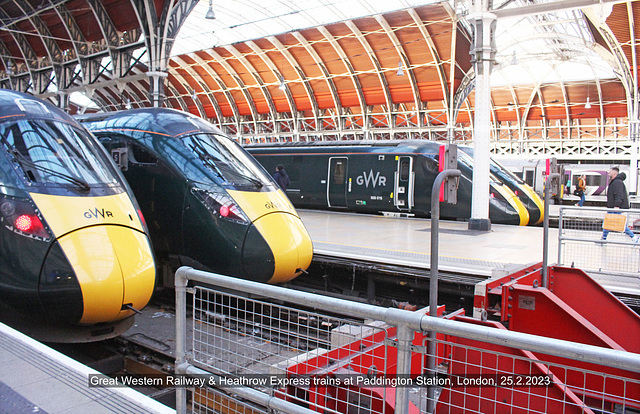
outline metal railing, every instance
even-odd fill
[[[640,354],[632,353],[509,331],[497,324],[464,318],[427,316],[425,310],[415,312],[348,301],[214,274],[183,267],[176,272],[176,374],[208,376],[208,387],[192,388],[191,408],[192,412],[215,412],[224,407],[225,412],[344,413],[390,413],[427,412],[427,407],[435,407],[436,412],[553,412],[558,406],[566,412],[590,412],[590,407],[606,412],[640,406]],[[429,332],[436,332],[436,367],[431,371],[427,368]],[[187,341],[187,293],[192,294],[192,339]],[[177,411],[187,413],[187,388],[178,388]],[[190,281],[196,287],[186,288]]]
[[[640,235],[640,210],[636,209],[616,210],[603,208],[570,206],[560,206],[559,213],[558,236],[558,264],[564,266],[577,267],[591,274],[615,275],[625,281],[637,284],[640,270],[640,243],[634,242],[633,235]],[[606,214],[612,212],[619,213],[626,217],[628,232],[609,232],[604,240],[603,222]]]

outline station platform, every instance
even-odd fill
[[[425,269],[430,269],[430,232],[431,224],[430,219],[393,217],[328,211],[297,210],[313,240],[314,254],[331,255],[350,259],[384,263],[391,263]],[[501,274],[528,264],[542,261],[543,228],[492,224],[490,231],[469,230],[466,222],[440,220],[439,252],[439,269],[446,271],[490,277],[497,271]],[[549,252],[557,252],[557,229],[550,229]],[[553,263],[553,254],[549,260]]]
[[[0,412],[13,414],[40,413],[56,414],[89,413],[176,413],[172,409],[130,388],[121,387],[115,388],[89,387],[89,375],[100,373],[3,324],[0,324]]]
[[[424,270],[430,268],[430,220],[426,219],[299,209],[298,212],[312,239],[314,247],[314,256],[320,255],[367,262],[373,264],[390,264]],[[475,280],[502,276],[528,265],[541,262],[543,258],[543,227],[492,224],[489,232],[468,229],[467,222],[441,220],[439,242],[439,270],[464,275],[473,275],[476,279],[468,279],[471,284]],[[591,276],[613,293],[622,293],[640,296],[640,285],[632,289],[618,277],[598,274]],[[549,265],[557,263],[558,241],[558,229],[549,228]],[[559,206],[550,206],[550,216],[557,215]]]

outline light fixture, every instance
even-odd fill
[[[511,62],[511,65],[517,65],[518,63],[515,49],[512,54]]]
[[[587,100],[584,107],[586,108],[584,109],[590,109],[591,107],[590,99],[588,95]]]
[[[282,75],[279,75],[279,89],[284,91],[286,88],[284,79]]]
[[[128,110],[132,108],[131,102],[129,98],[128,98],[126,103],[124,108]]]
[[[510,111],[514,111],[514,103],[510,102],[508,104],[508,110]]]
[[[205,19],[212,20],[214,20],[216,17],[212,7],[212,1],[214,0],[209,0],[209,8],[205,16]]]
[[[400,60],[398,64],[398,70],[396,74],[398,76],[404,76],[404,73],[402,65],[402,61]]]

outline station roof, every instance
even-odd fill
[[[378,122],[390,122],[396,113],[405,113],[404,122],[412,122],[407,113],[424,112],[431,126],[446,122],[449,108],[460,109],[453,115],[459,125],[472,122],[474,102],[470,28],[464,2],[430,2],[407,0],[298,0],[213,2],[216,20],[207,20],[208,1],[130,0],[6,0],[0,3],[0,77],[4,86],[20,82],[41,96],[52,96],[61,91],[86,93],[95,103],[94,109],[109,110],[149,105],[149,55],[144,38],[154,31],[152,24],[177,7],[184,6],[168,66],[167,105],[216,120],[244,122],[282,114],[331,112],[356,116],[373,112],[383,114]],[[492,118],[499,122],[539,122],[544,119],[568,123],[581,118],[627,118],[630,92],[637,89],[637,30],[635,22],[640,11],[638,2],[581,1],[591,7],[522,15],[522,11],[532,6],[547,7],[578,2],[507,0],[494,8],[500,13],[496,35],[497,49],[492,86]]]

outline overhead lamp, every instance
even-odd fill
[[[402,61],[400,60],[398,64],[398,70],[396,74],[398,76],[404,76],[404,73],[402,65]]]
[[[518,63],[515,49],[512,54],[512,56],[510,64],[513,65],[517,65]]]
[[[586,108],[584,109],[590,109],[591,107],[590,99],[588,95],[587,100],[584,107]]]
[[[125,109],[129,110],[130,109],[132,108],[131,102],[129,98],[128,98],[125,105]]]
[[[285,82],[283,76],[281,75],[279,75],[279,89],[284,91],[286,88]]]
[[[205,16],[205,19],[212,20],[214,20],[216,17],[212,7],[212,0],[209,0],[209,8]]]

